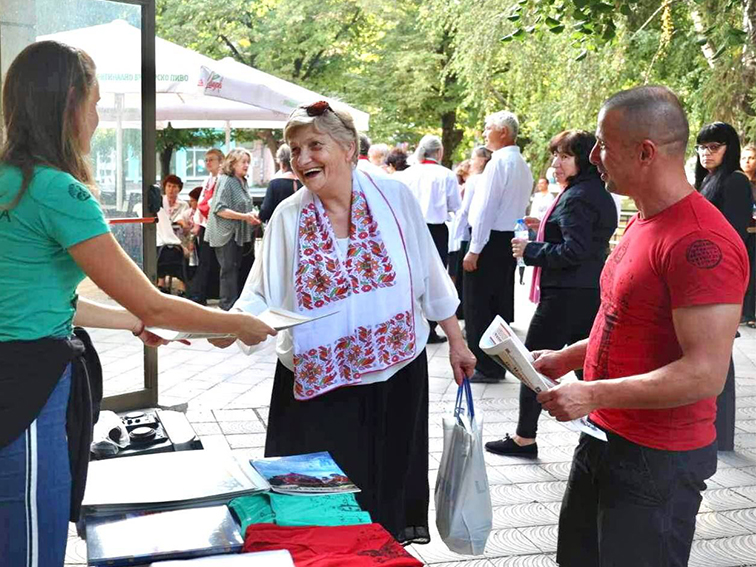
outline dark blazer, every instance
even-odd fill
[[[286,178],[276,178],[269,182],[263,202],[260,210],[259,217],[261,221],[265,222],[269,220],[277,206],[285,199],[294,194],[295,190],[302,187],[302,183],[297,179],[294,180]]]
[[[525,247],[524,258],[526,265],[542,267],[541,288],[598,288],[600,276],[609,249],[608,244],[618,224],[617,210],[614,202],[597,173],[578,175],[566,189],[545,224],[544,242],[531,242]]]
[[[750,181],[742,171],[733,171],[724,181],[719,191],[713,192],[702,190],[702,194],[721,212],[745,242],[747,238],[747,229],[751,221],[753,209],[753,198]]]

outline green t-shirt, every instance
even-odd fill
[[[76,306],[76,288],[85,275],[67,251],[69,247],[110,231],[99,204],[86,187],[69,174],[47,167],[37,167],[29,187],[17,205],[11,210],[0,210],[0,332],[0,341],[19,340],[32,340],[45,337],[68,337],[72,332],[72,322]],[[20,169],[0,164],[0,203],[10,203],[21,188],[22,178]]]

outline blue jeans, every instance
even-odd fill
[[[25,431],[9,445],[0,450],[0,567],[63,567],[67,541],[71,491],[71,478],[66,431],[66,415],[71,383],[71,368],[69,364],[39,415]]]
[[[569,479],[560,514],[557,553],[557,563],[562,567],[687,567],[702,492],[706,487],[704,481],[716,472],[717,456],[716,442],[699,449],[688,451],[670,451],[651,449],[636,444],[607,431],[608,442],[602,442],[582,433],[574,455]]]

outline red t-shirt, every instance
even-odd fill
[[[601,276],[601,305],[590,335],[584,369],[586,381],[617,378],[647,373],[678,360],[682,355],[673,324],[672,313],[674,309],[698,305],[742,303],[748,280],[748,258],[741,239],[720,212],[698,193],[693,193],[653,217],[642,219],[637,216],[631,220],[619,244],[608,258]],[[600,425],[639,445],[666,450],[690,450],[706,446],[715,440],[716,398],[709,398],[688,405],[667,409],[602,409],[592,412],[591,419]]]

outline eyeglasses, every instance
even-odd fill
[[[718,143],[712,143],[708,144],[703,144],[694,146],[696,150],[699,154],[710,153],[710,154],[717,153],[722,147],[726,147],[726,144]]]

